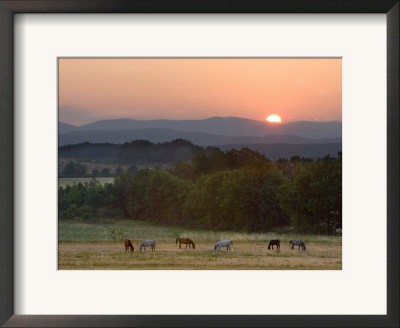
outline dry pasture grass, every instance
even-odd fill
[[[203,241],[196,243],[196,250],[186,249],[184,245],[179,249],[174,240],[157,242],[155,252],[151,252],[151,248],[147,248],[147,252],[139,252],[140,241],[132,239],[135,249],[135,253],[125,253],[123,242],[59,242],[59,270],[104,269],[135,270],[151,269],[166,270],[180,270],[184,269],[191,270],[342,270],[342,248],[341,243],[319,243],[315,242],[307,244],[307,251],[291,250],[287,243],[282,243],[280,250],[267,250],[267,242],[257,241],[240,241],[233,244],[232,251],[227,252],[225,247],[221,253],[213,253],[214,243]]]

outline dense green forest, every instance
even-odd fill
[[[198,154],[190,162],[178,161],[164,169],[141,169],[133,174],[124,172],[117,176],[113,184],[102,185],[95,180],[88,183],[59,188],[59,216],[60,220],[73,218],[90,219],[113,216],[119,218],[150,221],[154,223],[178,225],[204,229],[265,232],[280,227],[293,227],[300,232],[334,234],[341,226],[342,204],[342,161],[341,152],[337,158],[327,156],[317,160],[295,157],[271,161],[258,152],[244,148],[240,150],[223,151],[216,149]]]

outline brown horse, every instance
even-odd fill
[[[125,252],[128,252],[130,250],[132,252],[134,252],[134,248],[132,243],[129,239],[125,239],[124,243],[125,247]]]
[[[269,250],[272,246],[272,249],[274,249],[274,245],[278,248],[276,249],[280,249],[280,240],[276,239],[277,240],[270,240],[268,247]]]
[[[189,244],[189,248],[193,247],[194,250],[195,248],[195,243],[189,238],[177,238],[176,241],[176,245],[179,241],[179,248],[181,248],[181,244],[186,244],[185,250]]]

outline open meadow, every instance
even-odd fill
[[[252,233],[192,230],[179,227],[161,226],[139,221],[125,221],[103,220],[95,222],[71,220],[69,221],[59,221],[59,270],[105,269],[134,270],[142,269],[177,270],[185,269],[190,270],[296,270],[342,270],[342,237],[311,235],[268,233]],[[213,253],[214,245],[217,240],[229,239],[233,241],[232,250],[228,253],[224,247],[221,253]],[[175,243],[176,237],[189,237],[197,244],[195,249],[186,249],[184,244],[181,250]],[[152,252],[150,247],[146,252],[139,252],[140,242],[145,239],[154,239],[156,243],[156,251]],[[306,251],[295,249],[291,250],[288,243],[290,239],[302,239],[308,247]],[[267,250],[268,242],[272,239],[281,239],[281,250]],[[132,240],[134,247],[134,253],[125,253],[123,240],[126,238]]]

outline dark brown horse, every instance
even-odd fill
[[[125,247],[125,251],[128,252],[130,250],[132,252],[134,252],[134,248],[132,243],[129,239],[125,239],[124,243]]]
[[[186,244],[185,250],[189,244],[189,248],[193,247],[194,250],[195,248],[195,243],[189,238],[177,238],[176,241],[176,245],[179,241],[179,248],[181,248],[181,244]]]
[[[273,250],[274,245],[278,248],[276,249],[280,249],[280,240],[276,239],[278,240],[270,240],[268,247],[269,250],[271,247],[271,245]]]

